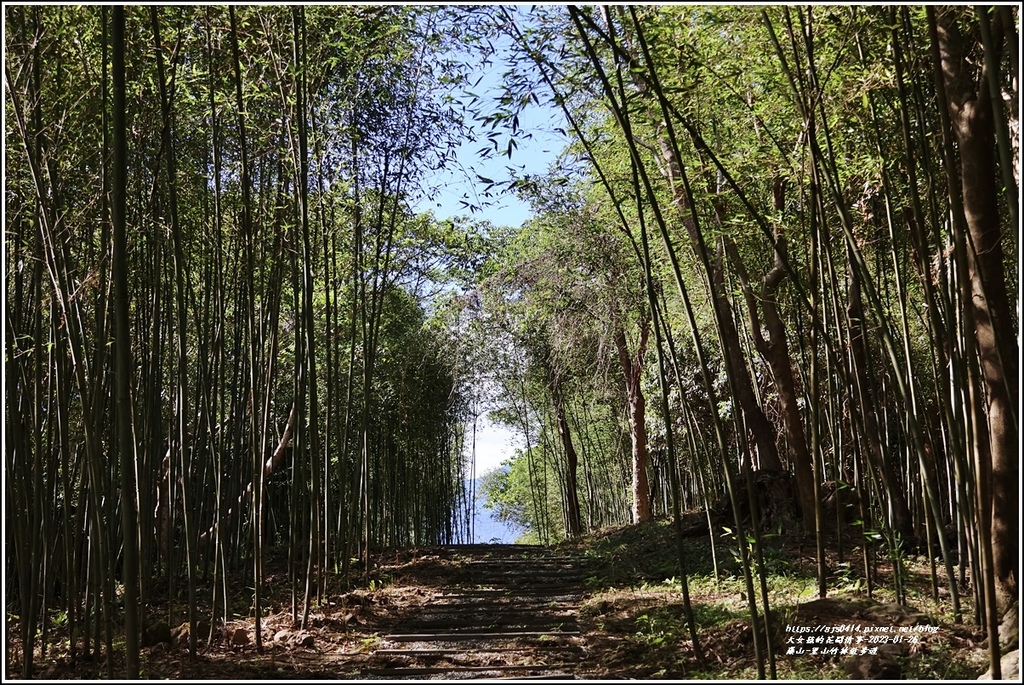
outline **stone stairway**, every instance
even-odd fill
[[[557,554],[544,547],[525,545],[463,545],[440,548],[439,553],[449,558],[450,577],[419,605],[405,608],[396,623],[398,630],[382,637],[362,671],[372,678],[459,679],[574,679],[577,667],[586,657],[585,643],[576,620],[587,574],[587,563],[584,558]]]

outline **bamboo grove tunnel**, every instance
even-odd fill
[[[250,647],[260,658],[276,644],[261,621],[305,631],[337,599],[377,582],[388,555],[477,544],[480,519],[511,527],[555,576],[561,545],[605,544],[614,531],[671,522],[676,540],[665,580],[688,598],[690,576],[740,579],[756,677],[775,676],[770,577],[780,558],[812,574],[820,599],[845,587],[890,593],[899,607],[914,599],[918,580],[956,629],[968,623],[983,634],[993,675],[1015,646],[1019,567],[1019,259],[1019,7],[479,6],[69,6],[5,5],[4,429],[6,676],[32,677],[60,664],[133,680],[147,671],[173,629],[195,665]],[[726,616],[686,601],[678,616],[650,611],[623,622],[645,649],[673,648],[701,662],[700,632]],[[516,438],[485,467],[475,427],[484,418]],[[565,675],[574,648],[569,639],[550,669],[521,675]]]

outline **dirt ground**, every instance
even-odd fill
[[[688,589],[696,623],[700,657],[690,636],[678,573],[676,549],[669,525],[660,523],[609,530],[557,547],[552,553],[575,556],[587,563],[574,613],[581,635],[571,640],[580,657],[561,669],[578,679],[650,679],[757,678],[758,671],[745,582],[739,574],[712,577],[712,553],[727,570],[728,543],[720,540],[713,552],[708,535],[686,540]],[[383,637],[401,631],[415,611],[429,605],[442,589],[465,585],[465,568],[488,554],[481,549],[411,549],[378,555],[371,578],[347,589],[332,575],[323,601],[312,607],[304,629],[292,618],[290,586],[281,564],[267,566],[268,608],[262,620],[262,649],[256,648],[248,577],[230,577],[232,620],[216,628],[213,642],[201,641],[196,655],[190,658],[184,637],[142,648],[142,677],[150,679],[282,680],[293,679],[378,679],[381,667],[395,662]],[[843,561],[830,549],[830,593],[828,599],[817,599],[812,549],[798,541],[776,541],[771,556],[768,593],[772,606],[768,632],[774,646],[776,678],[823,679],[875,678],[934,679],[974,679],[987,668],[982,633],[966,614],[963,624],[953,623],[948,593],[933,597],[928,560],[906,559],[907,607],[894,603],[891,565],[877,562],[872,597],[867,597],[865,580],[857,568],[857,549],[850,545]],[[116,636],[113,668],[88,658],[69,658],[66,628],[56,625],[49,634],[47,654],[36,654],[36,676],[47,680],[119,678],[123,672],[123,650]],[[516,640],[492,647],[510,676],[539,662],[542,643]],[[8,616],[7,677],[20,677],[20,645],[17,622]],[[149,624],[167,615],[167,604],[153,602],[149,608]],[[861,638],[878,653],[855,653],[846,638]],[[437,663],[451,663],[454,657],[439,649]],[[769,659],[762,659],[767,676],[771,674]]]

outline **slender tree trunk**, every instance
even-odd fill
[[[234,73],[235,99],[240,159],[241,210],[240,222],[243,263],[241,308],[245,315],[246,338],[248,343],[247,367],[249,378],[247,406],[248,407],[250,450],[253,477],[251,495],[252,499],[253,571],[255,622],[255,643],[258,653],[263,651],[262,625],[263,535],[263,513],[264,471],[262,461],[265,434],[258,417],[260,406],[259,366],[260,358],[259,328],[256,311],[256,291],[257,275],[255,269],[252,205],[252,186],[246,130],[247,115],[243,93],[243,76],[241,66],[239,30],[234,6],[229,6],[229,15]]]
[[[138,604],[139,578],[135,472],[137,455],[134,428],[134,409],[130,393],[132,368],[128,307],[126,212],[127,154],[125,39],[125,11],[123,6],[114,6],[113,11],[113,54],[112,63],[113,85],[113,142],[112,187],[113,257],[112,278],[114,286],[115,346],[118,442],[120,457],[120,500],[124,549],[124,615],[126,659],[125,674],[128,680],[137,680],[139,675],[139,645]]]
[[[567,417],[564,398],[562,393],[561,380],[550,350],[545,350],[542,361],[546,373],[548,386],[555,414],[557,431],[566,457],[565,498],[567,531],[568,536],[574,538],[581,534],[582,527],[578,494],[578,455],[574,445]]]
[[[169,199],[169,215],[173,245],[174,286],[176,337],[176,401],[175,412],[176,430],[173,437],[181,473],[181,505],[188,586],[189,653],[192,658],[196,656],[196,584],[194,575],[196,539],[193,532],[194,513],[191,501],[191,447],[188,429],[189,413],[187,325],[184,250],[178,211],[176,159],[172,125],[173,89],[169,95],[165,79],[158,9],[153,5],[150,10],[157,66],[157,74],[163,122],[162,143],[167,166],[167,183]],[[168,469],[168,479],[172,470]],[[173,485],[167,482],[168,489]]]
[[[874,384],[870,376],[865,333],[865,323],[860,284],[861,276],[850,258],[851,265],[848,271],[850,280],[848,292],[847,321],[850,333],[851,385],[862,418],[864,430],[861,437],[867,449],[872,466],[883,484],[883,495],[889,499],[889,506],[892,516],[890,525],[908,542],[913,536],[913,522],[905,494],[905,488],[898,482],[893,464],[893,456],[882,447],[880,428],[877,421]]]
[[[320,469],[315,460],[321,456],[321,445],[319,427],[319,412],[315,338],[314,286],[312,244],[309,233],[308,188],[308,139],[305,91],[305,70],[306,66],[305,43],[305,20],[303,10],[297,7],[293,9],[294,57],[295,67],[298,73],[295,86],[297,98],[298,142],[298,164],[297,195],[302,243],[302,309],[304,321],[305,347],[306,386],[309,403],[308,453],[311,457],[312,492],[311,497],[311,523],[302,628],[305,628],[308,618],[313,588],[316,584],[313,579],[314,561],[318,556],[321,534],[319,509],[320,499]]]

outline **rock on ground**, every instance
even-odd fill
[[[886,644],[880,647],[877,654],[858,655],[847,660],[843,665],[844,670],[852,680],[896,680],[902,678],[901,658],[906,655],[906,651],[897,645]]]
[[[190,635],[190,623],[186,621],[181,624],[177,627],[171,630],[170,636],[176,645],[183,646],[188,644]],[[210,632],[210,623],[204,620],[199,620],[196,624],[196,634],[197,642],[201,643],[205,643],[209,636]]]
[[[1002,652],[1008,653],[1012,650],[1017,650],[1019,645],[1019,610],[1018,603],[1014,602],[1004,615],[1001,621],[998,632],[999,636],[1000,648]]]
[[[1019,650],[1015,650],[1002,656],[1000,664],[1002,680],[1020,680],[1019,655]],[[991,668],[978,678],[978,680],[992,680],[992,671]]]
[[[230,644],[233,646],[247,646],[250,642],[250,638],[248,632],[245,628],[239,627],[234,630],[231,635]]]
[[[172,643],[172,634],[169,625],[165,622],[159,622],[145,628],[142,632],[141,646],[148,647],[163,643]]]

